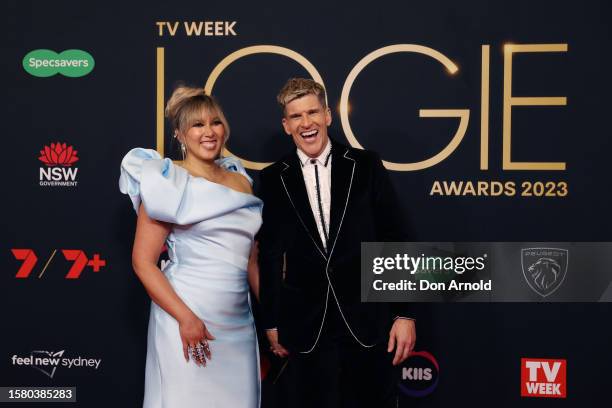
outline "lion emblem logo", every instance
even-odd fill
[[[522,250],[522,264],[523,274],[529,286],[542,297],[548,296],[558,289],[565,277],[567,271],[568,259],[568,251],[564,249],[552,248],[527,248]]]

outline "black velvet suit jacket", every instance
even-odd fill
[[[310,206],[299,160],[295,151],[262,171],[260,195],[264,202],[262,228],[259,235],[260,295],[265,328],[278,328],[280,343],[294,353],[312,350],[317,343],[328,307],[339,307],[343,318],[356,340],[363,345],[369,346],[385,340],[395,315],[408,316],[401,304],[360,303],[360,259],[361,241],[403,241],[407,239],[402,215],[386,170],[377,155],[368,151],[351,148],[332,141],[330,232],[327,252],[321,241]]]

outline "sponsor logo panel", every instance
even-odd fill
[[[39,168],[39,185],[45,187],[76,187],[78,183],[77,179],[78,169],[74,164],[79,161],[78,152],[73,146],[63,142],[53,142],[49,145],[45,145],[40,151],[40,155],[37,159],[45,165]]]
[[[423,397],[432,393],[438,385],[440,368],[438,362],[432,354],[426,351],[420,351],[416,352],[412,352],[402,365],[398,385],[401,392],[405,395],[413,397]]]
[[[553,248],[526,248],[521,250],[521,262],[523,275],[529,286],[533,291],[542,297],[547,297],[556,291],[562,284],[567,274],[568,268],[569,251],[565,249]]]
[[[553,359],[521,358],[521,397],[567,398],[567,361],[564,359]]]
[[[103,359],[95,357],[76,355],[70,353],[65,350],[52,351],[44,350],[33,350],[26,355],[13,354],[10,358],[11,365],[15,367],[29,367],[52,379],[61,370],[79,369],[86,370],[99,370]]]
[[[13,248],[11,251],[15,259],[23,262],[17,268],[14,278],[21,279],[25,279],[29,278],[33,275],[40,279],[44,277],[50,265],[57,264],[56,255],[60,254],[66,262],[63,263],[61,271],[65,279],[79,279],[87,268],[96,273],[101,271],[107,265],[107,261],[101,257],[100,253],[94,252],[90,259],[84,250],[78,249],[53,249],[47,259],[39,258],[36,251],[30,248]],[[38,251],[39,255],[44,252]]]
[[[65,50],[60,53],[47,49],[40,49],[31,51],[24,56],[22,63],[24,70],[32,76],[44,78],[60,74],[66,77],[81,77],[90,73],[95,66],[95,62],[91,54],[83,50],[73,49]]]

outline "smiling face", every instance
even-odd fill
[[[198,159],[204,161],[211,161],[218,158],[224,145],[226,131],[223,122],[217,112],[213,111],[203,111],[201,117],[192,121],[194,122],[178,135],[179,140],[184,143],[187,151],[186,157],[190,159]]]
[[[285,105],[285,115],[282,122],[285,132],[292,137],[296,147],[310,157],[315,158],[319,156],[326,147],[329,140],[327,131],[327,127],[331,124],[331,114],[330,110],[322,105],[317,95],[313,94],[308,94],[299,98],[293,100]]]

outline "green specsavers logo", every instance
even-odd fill
[[[87,75],[93,70],[95,63],[93,57],[88,52],[75,49],[66,50],[58,54],[54,51],[45,49],[40,49],[29,52],[23,59],[23,66],[26,72],[37,77],[49,77],[58,74],[58,73],[67,77],[81,77]]]

